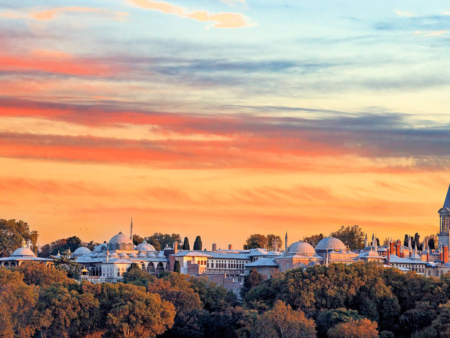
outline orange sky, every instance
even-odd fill
[[[448,150],[450,146],[448,110],[449,105],[446,60],[439,53],[441,33],[413,34],[421,30],[419,13],[411,23],[391,8],[380,7],[371,17],[361,18],[361,36],[354,36],[354,30],[343,23],[340,13],[322,13],[310,3],[303,20],[283,20],[291,15],[280,7],[269,14],[266,8],[239,1],[230,7],[224,2],[202,3],[209,8],[200,8],[191,1],[160,2],[143,0],[118,2],[110,7],[80,7],[49,7],[44,3],[29,8],[19,4],[0,9],[0,117],[0,218],[24,220],[40,233],[40,244],[77,234],[83,241],[107,241],[119,231],[129,233],[129,221],[133,216],[135,233],[145,237],[157,232],[187,235],[192,243],[200,234],[207,249],[214,243],[223,248],[230,244],[239,249],[251,233],[288,235],[291,243],[311,234],[328,234],[343,225],[359,225],[370,234],[375,232],[378,238],[403,238],[405,233],[427,235],[438,232],[438,210],[442,205],[450,182]],[[309,36],[301,28],[314,27],[313,17],[328,16],[326,23]],[[375,28],[388,21],[399,25],[390,30]],[[435,23],[437,32],[446,32],[441,21]]]

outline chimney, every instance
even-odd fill
[[[212,251],[217,251],[217,244],[213,243],[215,244],[212,244]]]
[[[228,245],[228,250],[233,250],[233,245],[231,244]]]
[[[401,257],[401,250],[402,244],[400,240],[399,239],[396,243],[396,255],[399,257]]]
[[[390,249],[388,249],[387,252],[387,265],[390,265]],[[389,244],[390,246],[390,243]]]
[[[390,247],[388,251],[390,250],[390,254],[395,254],[395,242],[391,241],[390,240],[389,246],[390,244]]]
[[[178,250],[178,243],[176,240],[173,244],[174,255],[175,254],[177,254]]]
[[[444,264],[448,263],[448,248],[447,246],[443,246],[443,260]]]

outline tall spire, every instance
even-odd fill
[[[378,253],[378,248],[376,236],[375,235],[374,244],[374,250],[377,255]]]
[[[133,240],[133,225],[132,218],[131,216],[131,220],[130,233],[130,238],[132,242]]]
[[[444,203],[443,207],[446,208],[450,208],[450,185],[444,202]]]
[[[375,238],[374,232],[372,236],[372,241],[371,245],[373,248],[374,244]]]
[[[285,250],[287,253],[288,243],[288,235],[286,230],[285,241]]]

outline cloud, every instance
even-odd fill
[[[396,13],[398,16],[409,17],[415,17],[416,15],[410,12],[396,11]]]
[[[236,3],[240,3],[244,4],[246,3],[245,0],[221,0],[221,2],[227,5],[232,6],[236,4]]]
[[[40,21],[47,21],[55,19],[58,16],[62,15],[66,13],[76,12],[89,13],[97,13],[108,16],[114,20],[123,21],[129,13],[123,12],[117,12],[99,8],[81,7],[60,7],[42,11],[31,11],[25,14],[19,11],[12,12],[8,12],[0,13],[0,17],[12,19],[32,19]]]
[[[429,37],[441,36],[448,33],[448,31],[442,30],[440,31],[417,31],[413,34],[427,37]]]
[[[213,22],[213,27],[217,28],[232,29],[252,26],[250,25],[242,14],[234,13],[227,13],[211,14],[206,11],[189,11],[185,8],[172,5],[166,2],[159,2],[148,0],[130,0],[131,3],[142,8],[159,11],[163,13],[176,15],[180,17],[187,18],[203,22]]]

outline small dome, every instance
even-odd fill
[[[135,258],[138,256],[134,253],[131,253],[127,255],[131,258]]]
[[[73,253],[74,256],[81,256],[85,254],[87,254],[91,252],[88,248],[84,247],[80,247],[76,249]]]
[[[147,257],[152,258],[156,258],[157,257],[154,253],[150,252],[148,254],[147,252]]]
[[[117,253],[113,253],[109,255],[109,258],[119,258],[119,255]]]
[[[143,242],[136,247],[136,250],[143,251],[155,251],[155,249],[150,243],[149,245],[145,239]]]
[[[133,244],[130,238],[120,232],[118,232],[120,233],[114,236],[110,239],[109,244]]]
[[[21,248],[16,249],[11,256],[17,257],[18,256],[35,257],[35,256],[34,252],[29,249],[30,248],[25,247],[21,247]]]
[[[157,258],[166,258],[166,257],[162,251],[158,254]]]
[[[144,253],[142,252],[138,254],[138,257],[142,258],[146,258],[148,256]]]
[[[121,253],[119,256],[122,258],[128,258],[129,256],[125,253]]]
[[[297,254],[302,255],[315,254],[316,252],[315,250],[309,243],[301,241],[299,241],[290,245],[287,250],[287,255],[295,255]]]
[[[347,249],[343,242],[340,240],[336,238],[332,237],[328,237],[321,240],[316,247],[316,251],[322,250],[321,251],[333,250],[337,251],[342,250],[346,251]]]
[[[417,254],[413,254],[411,257],[412,260],[421,260],[421,256]]]

